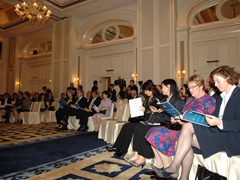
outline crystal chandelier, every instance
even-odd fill
[[[37,19],[40,23],[43,22],[47,22],[52,14],[50,10],[49,11],[45,5],[43,7],[43,0],[31,0],[27,2],[23,2],[20,6],[18,3],[15,7],[15,12],[23,19],[28,18],[31,23],[35,22]]]

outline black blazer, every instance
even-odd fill
[[[224,145],[225,150],[228,156],[230,157],[234,155],[240,155],[240,139],[239,141],[240,133],[240,91],[239,87],[236,87],[233,92],[225,108],[225,109],[222,120],[223,124],[223,129],[221,130],[217,127],[211,127],[211,131],[215,133],[218,133]],[[216,108],[213,114],[214,116],[218,117],[222,100],[221,95],[217,100],[216,104]]]
[[[7,104],[11,104],[11,98],[8,98],[7,100]],[[1,105],[4,105],[5,99],[4,97],[1,101]]]
[[[97,106],[97,108],[100,104],[102,99],[100,99],[102,98],[98,96],[94,102],[93,104]],[[87,107],[88,109],[90,105],[93,98],[91,97],[87,105]],[[96,111],[92,108],[94,107],[91,108],[92,112],[96,113]]]
[[[17,98],[15,104],[12,106],[17,106],[15,107],[22,105],[24,98],[23,97],[19,98],[21,99]]]
[[[84,97],[82,97],[78,103],[81,108],[86,108],[87,106],[87,99]],[[79,99],[77,98],[76,98],[73,104],[75,104],[75,102]]]

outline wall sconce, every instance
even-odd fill
[[[49,81],[51,84],[51,79]]]
[[[15,84],[16,86],[20,86],[20,82],[18,80]]]
[[[137,79],[137,74],[132,74],[132,77],[135,82]]]
[[[78,84],[79,86],[79,78],[77,78],[79,77],[75,78],[74,77],[73,82]]]
[[[178,70],[176,74],[177,77],[183,79],[185,78],[186,72],[185,70]]]

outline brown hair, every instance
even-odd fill
[[[29,99],[31,95],[32,94],[28,91],[27,91],[23,93],[28,97]]]
[[[225,78],[226,78],[227,82],[232,85],[236,84],[237,86],[239,79],[239,74],[233,70],[235,69],[228,66],[222,66],[220,67],[219,67],[212,71],[210,75],[212,80],[213,80],[213,76],[215,75],[219,75]]]
[[[202,86],[203,86],[203,89],[205,89],[204,79],[199,75],[197,74],[195,74],[191,76],[188,78],[187,84],[190,82],[195,82],[199,87]]]

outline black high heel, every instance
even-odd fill
[[[142,169],[144,169],[142,168],[146,165],[146,161],[143,162],[138,164],[138,163],[135,162],[137,161],[134,161],[130,162],[130,164],[136,167],[140,167],[141,165]]]
[[[170,178],[174,180],[178,180],[178,179],[171,176],[174,174],[179,174],[176,172],[168,172],[163,169],[165,168],[158,169],[160,168],[158,168],[152,164],[149,165],[153,168],[152,169],[157,173],[157,175],[163,178]]]

